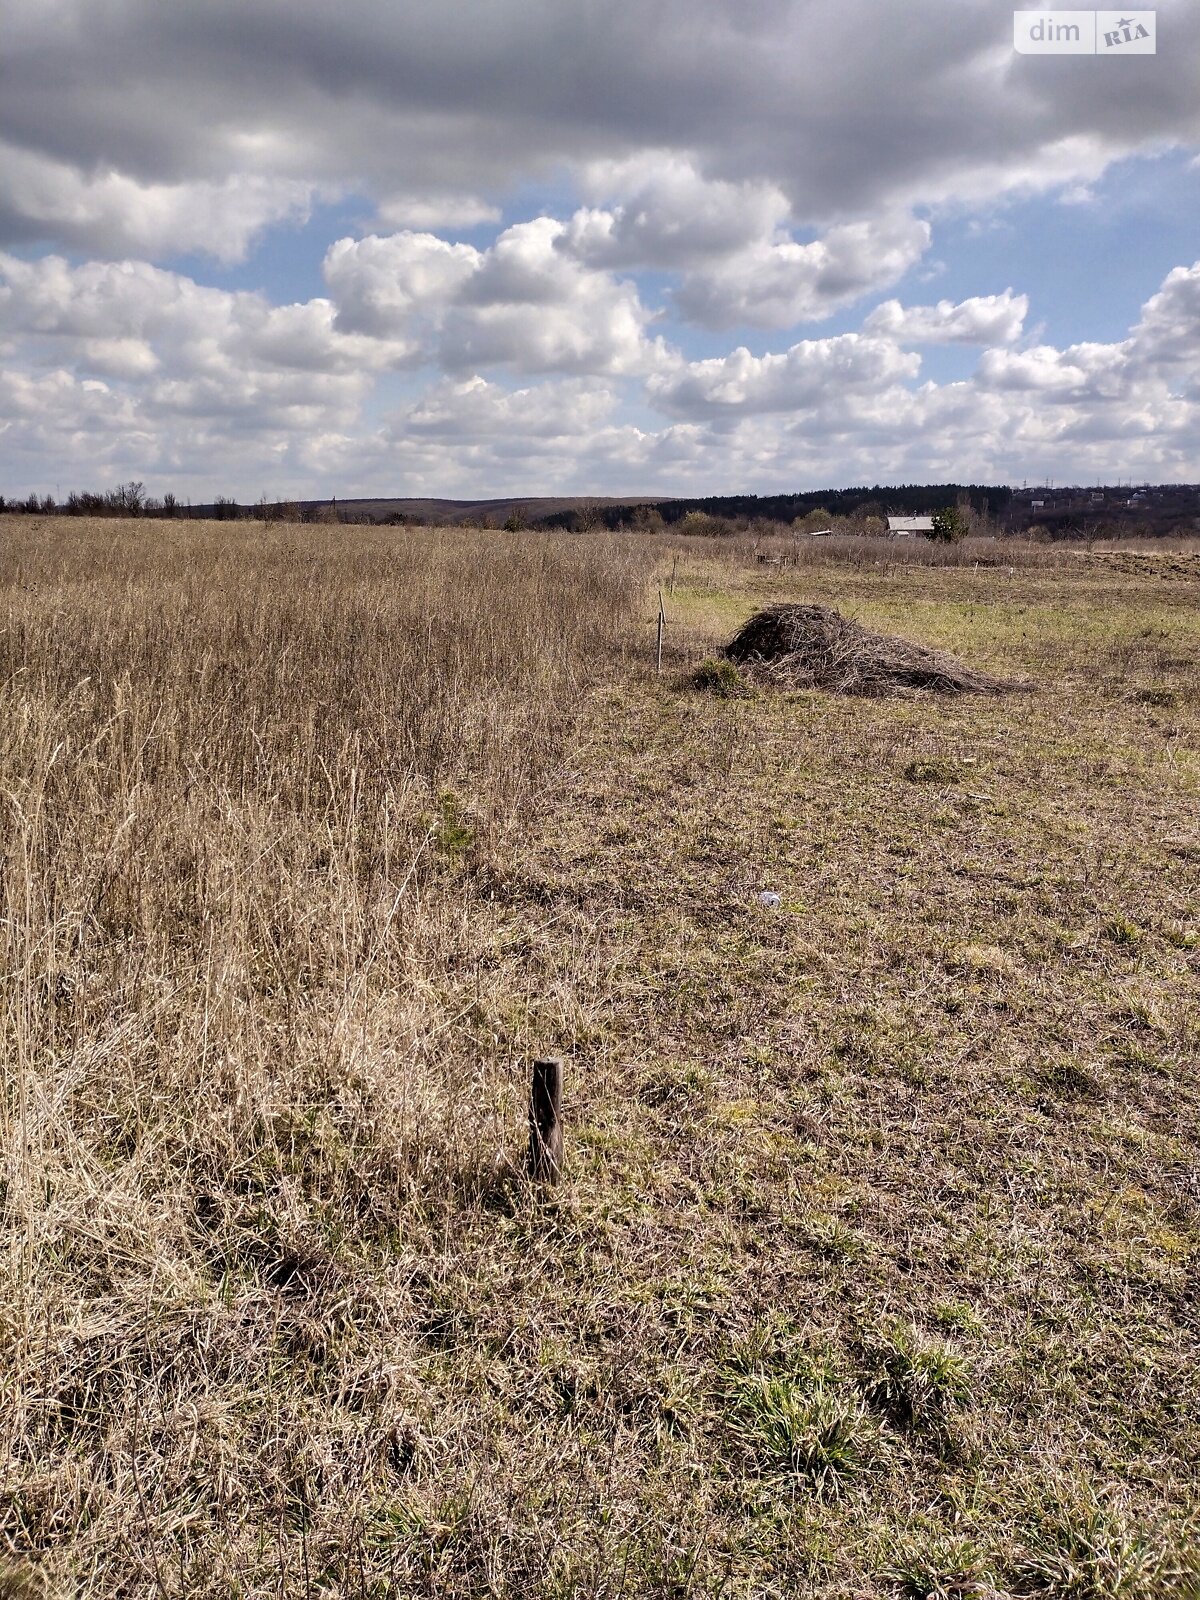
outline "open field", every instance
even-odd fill
[[[0,1043],[4,1064],[0,1206],[0,1595],[739,1597],[1168,1600],[1200,1594],[1200,1093],[1200,587],[1182,546],[1165,572],[1079,549],[912,553],[638,539],[7,518],[0,547]],[[1033,696],[867,700],[802,693],[723,697],[694,689],[689,676],[761,603],[810,599],[1041,686]],[[541,1196],[518,1177],[529,1055],[569,1051],[567,1172]],[[672,571],[665,677],[653,677],[652,618]]]

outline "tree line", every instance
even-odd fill
[[[269,500],[264,496],[254,503],[240,503],[231,497],[217,496],[214,501],[193,505],[190,501],[183,503],[170,491],[159,497],[149,495],[141,481],[131,481],[105,491],[71,491],[61,503],[52,494],[6,497],[0,493],[0,513],[125,518],[135,517],[169,518],[199,518],[222,521],[249,520],[272,522],[371,522],[371,516],[339,508],[337,501],[310,503],[283,500]],[[419,520],[397,514],[388,520],[407,522]]]
[[[694,525],[699,516],[738,530],[753,522],[794,525],[815,515],[833,520],[862,522],[885,519],[887,515],[929,515],[955,507],[968,509],[980,517],[1000,518],[1013,498],[1009,486],[945,484],[876,486],[761,496],[751,494],[673,498],[632,508],[626,505],[598,505],[589,509],[589,520],[613,529],[657,521],[668,527],[691,518]],[[566,509],[539,519],[539,526],[580,529],[580,512]]]

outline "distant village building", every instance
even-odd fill
[[[908,537],[920,534],[931,535],[933,530],[933,516],[887,516],[888,534],[892,537]]]

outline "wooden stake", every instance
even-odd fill
[[[561,1104],[564,1057],[538,1059],[533,1062],[529,1110],[530,1138],[528,1160],[529,1176],[536,1182],[554,1184],[560,1176],[563,1159],[563,1134],[561,1118]]]
[[[662,671],[663,638],[665,622],[665,612],[661,587],[658,590],[660,603],[657,626],[656,674],[661,677]]]

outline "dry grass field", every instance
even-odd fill
[[[1156,565],[1034,545],[939,552],[462,532],[4,519],[0,527],[0,1139],[0,1596],[377,1597],[820,1597],[824,1600],[1186,1600],[1200,1593],[1200,1094],[1200,583],[1184,549]],[[691,674],[762,603],[811,600],[1040,686],[1028,696],[862,699],[803,692],[701,692]],[[569,1052],[567,1166],[558,1188],[534,1193],[520,1175],[529,1055]],[[670,574],[665,675],[653,676],[652,618]]]

